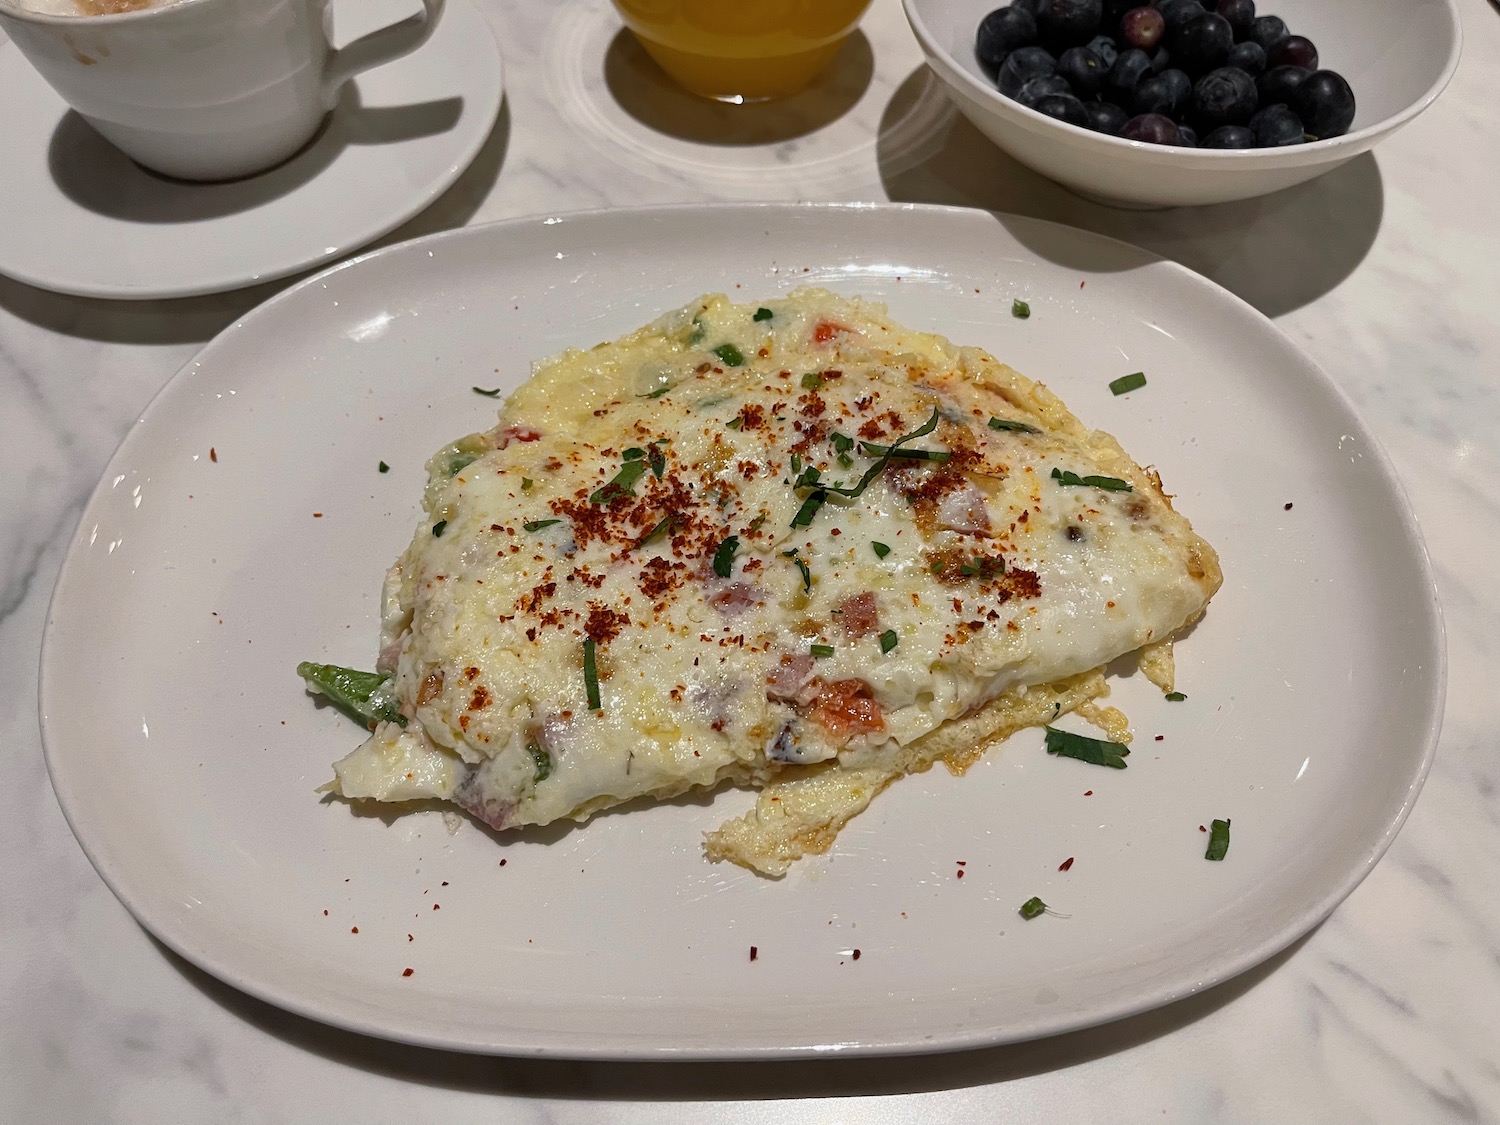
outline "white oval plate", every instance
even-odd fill
[[[296,156],[268,172],[232,182],[199,184],[165,178],[143,170],[93,131],[8,43],[0,42],[0,150],[6,154],[5,191],[21,220],[0,224],[0,272],[49,291],[114,299],[172,298],[231,290],[329,264],[392,230],[431,204],[457,179],[484,146],[501,107],[503,83],[499,53],[486,20],[468,0],[452,0],[430,41],[414,53],[355,77],[323,131]],[[411,13],[413,0],[361,0],[337,4],[337,42],[344,43]]]
[[[306,1015],[371,1034],[468,1051],[592,1057],[762,1057],[945,1049],[1023,1039],[1106,1021],[1184,996],[1246,969],[1315,925],[1371,870],[1411,808],[1436,744],[1445,656],[1433,582],[1412,517],[1385,458],[1330,380],[1264,318],[1203,278],[1123,244],[1034,220],[917,206],[745,206],[565,215],[452,232],[374,253],[289,289],[223,333],[165,388],[120,447],[84,514],[55,591],[42,658],[41,720],[54,784],[70,823],[103,878],[143,924],[187,958],[241,989]],[[376,653],[380,578],[416,525],[424,458],[453,437],[491,424],[495,403],[470,388],[515,387],[536,357],[613,337],[706,290],[753,300],[808,282],[879,297],[902,322],[983,346],[1054,388],[1087,423],[1113,431],[1164,483],[1223,559],[1226,585],[1179,651],[1180,704],[1129,676],[1112,697],[1135,721],[1135,752],[1124,772],[1046,756],[1039,731],[1018,736],[959,779],[939,770],[900,781],[841,834],[830,856],[805,861],[778,883],[703,859],[699,834],[750,804],[739,792],[602,816],[582,828],[497,837],[468,823],[452,835],[436,811],[381,819],[317,797],[331,761],[360,741],[360,728],[306,696],[293,668],[300,658],[369,666]],[[1233,819],[1228,859],[1205,863],[1202,824]],[[1106,383],[1139,369],[1149,385],[1117,399]],[[1060,913],[1023,922],[1016,908],[1036,894]],[[1012,297],[1030,301],[1030,320],[1011,317]]]

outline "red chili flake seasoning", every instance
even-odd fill
[[[312,513],[313,518],[323,518],[323,514],[321,511]]]
[[[410,977],[414,974],[414,968],[408,967],[403,970],[402,974],[403,978]]]
[[[440,910],[440,904],[434,903],[432,909],[435,911]]]
[[[1203,825],[1201,823],[1198,827],[1200,832],[1207,832],[1207,828]]]
[[[499,862],[499,866],[503,867],[507,864],[507,860],[503,857]]]
[[[211,462],[216,463],[218,460],[215,447],[211,447],[210,450],[210,454],[209,454]]]
[[[1154,736],[1154,740],[1159,742],[1164,740],[1164,735],[1160,735]]]
[[[359,930],[357,926],[351,927],[351,934],[358,934]]]
[[[962,879],[965,874],[964,870],[960,869],[956,873],[956,878]]]
[[[749,959],[752,963],[758,960],[758,947],[753,945],[749,947]]]
[[[1067,872],[1072,866],[1074,862],[1074,857],[1069,857],[1059,865],[1058,871]]]
[[[1293,502],[1288,502],[1284,504],[1284,510],[1292,510],[1293,506]]]
[[[329,915],[329,911],[325,908],[322,913],[325,917]]]
[[[852,959],[856,961],[860,959],[861,955],[861,950],[856,948],[857,949],[852,950]]]
[[[1093,790],[1089,790],[1082,794],[1086,797],[1093,796]]]

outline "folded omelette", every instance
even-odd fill
[[[759,789],[756,808],[707,836],[707,854],[774,875],[831,844],[838,829],[895,778],[940,761],[959,772],[999,739],[1077,709],[1119,734],[1120,716],[1098,706],[1107,662],[1139,649],[1151,679],[1171,691],[1170,637],[1199,616],[1222,580],[1215,552],[1174,509],[1155,474],[1136,465],[1110,435],[1085,428],[1052,393],[978,350],[896,325],[876,303],[805,288],[759,305],[708,295],[617,341],[548,360],[502,406],[495,429],[458,440],[430,460],[424,522],[386,578],[382,644],[374,675],[304,664],[310,686],[350,702],[374,723],[369,739],[334,766],[332,793],[393,803],[437,797],[502,830],[588,816],[624,802],[734,784]]]

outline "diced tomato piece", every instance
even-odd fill
[[[826,320],[820,320],[815,326],[813,332],[813,340],[819,344],[825,344],[831,341],[835,336],[852,331],[848,327],[838,323]]]
[[[522,425],[513,425],[500,432],[498,448],[504,450],[512,441],[523,442],[532,442],[538,440],[542,436],[541,432],[531,427]]]
[[[836,738],[843,741],[863,733],[882,730],[884,726],[882,708],[874,698],[869,684],[862,680],[852,678],[823,684],[808,713],[809,717],[817,722]]]

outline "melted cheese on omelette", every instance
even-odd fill
[[[1136,466],[1109,435],[1084,428],[1051,393],[980,351],[893,324],[879,305],[807,288],[760,306],[707,296],[618,341],[551,359],[505,402],[496,429],[453,443],[430,461],[425,521],[387,579],[382,659],[406,724],[380,723],[366,743],[335,766],[337,793],[392,802],[432,796],[453,802],[498,830],[575,818],[639,797],[663,798],[729,781],[764,787],[758,810],[710,837],[709,854],[777,874],[799,855],[825,849],[838,827],[894,777],[942,759],[959,769],[996,739],[1103,695],[1102,664],[1168,637],[1200,614],[1221,580],[1215,553],[1172,508],[1154,475]]]

